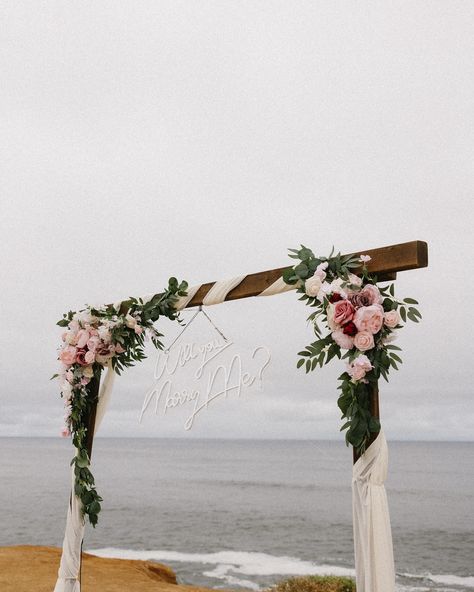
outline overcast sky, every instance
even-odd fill
[[[424,320],[399,332],[404,364],[380,390],[383,425],[390,439],[473,439],[472,337],[473,247],[474,67],[473,4],[469,2],[245,2],[114,1],[74,2],[2,1],[0,121],[1,213],[1,382],[0,435],[58,435],[62,422],[62,401],[50,376],[55,370],[60,331],[54,324],[67,309],[160,291],[171,274],[194,284],[287,265],[287,248],[305,244],[326,255],[333,244],[345,253],[417,239],[429,242],[430,268],[399,274],[398,295],[418,297]],[[273,359],[264,372],[264,389],[221,400],[201,415],[188,433],[183,428],[185,409],[137,420],[147,388],[153,380],[154,350],[148,363],[117,379],[111,407],[102,427],[102,435],[221,437],[340,438],[336,379],[344,367],[337,361],[309,376],[295,370],[296,353],[313,338],[306,324],[307,309],[292,294],[221,304],[208,312],[245,358],[257,344],[270,346]],[[189,339],[202,344],[214,335],[201,317],[189,330]],[[167,321],[162,324],[169,344],[178,329]]]

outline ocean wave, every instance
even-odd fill
[[[275,556],[264,553],[240,551],[222,551],[211,553],[189,553],[161,550],[137,550],[113,548],[87,549],[88,553],[102,557],[150,561],[184,563],[196,563],[213,567],[202,572],[203,576],[222,581],[231,586],[239,586],[257,591],[262,589],[257,583],[248,578],[276,576],[286,577],[312,575],[329,575],[355,577],[355,569],[340,566],[315,563],[288,556]],[[464,588],[474,588],[474,577],[470,576],[465,577],[447,574],[441,575],[400,573],[401,577],[418,581],[419,585],[415,586],[404,584],[398,584],[397,590],[401,592],[429,592],[430,588],[425,587],[430,582],[442,586],[456,586]]]
[[[151,560],[167,562],[199,563],[205,565],[215,565],[213,569],[202,572],[207,577],[222,580],[231,585],[237,585],[259,591],[260,586],[251,580],[237,576],[280,576],[327,575],[346,576],[355,577],[354,569],[331,565],[318,564],[292,557],[284,556],[273,556],[265,553],[238,551],[223,551],[212,553],[187,553],[159,550],[142,551],[111,548],[87,550],[88,553],[104,557],[130,559]]]
[[[442,575],[426,574],[422,575],[418,574],[402,573],[401,576],[408,578],[428,581],[445,586],[457,586],[465,588],[474,588],[474,576],[459,576],[451,574],[440,574]]]

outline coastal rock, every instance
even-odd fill
[[[178,585],[175,573],[167,566],[157,563],[145,561],[103,558],[83,553],[82,578],[84,592],[209,592],[209,589],[186,585]],[[41,546],[14,546],[0,548],[0,591],[5,592],[53,592],[61,553],[61,549]]]

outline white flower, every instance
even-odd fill
[[[110,341],[111,337],[111,335],[109,331],[107,326],[103,325],[100,325],[97,330],[99,335],[100,339],[106,343]]]
[[[131,315],[129,314],[127,314],[125,318],[125,323],[128,328],[134,329],[137,324],[137,319]]]
[[[85,310],[74,314],[73,319],[73,320],[77,321],[83,325],[88,324],[92,324],[95,319],[91,314],[89,310]]]
[[[346,291],[342,288],[342,284],[346,282],[341,278],[336,278],[331,282],[330,287],[330,291],[333,292],[337,292],[344,298],[348,297]]]
[[[305,291],[308,296],[312,297],[316,297],[320,290],[322,285],[322,281],[320,277],[315,275],[305,281]]]
[[[70,398],[72,393],[72,388],[71,384],[67,381],[66,380],[61,383],[60,388],[61,393],[62,393],[65,398]]]
[[[331,293],[331,285],[326,281],[322,283],[321,288],[319,292],[317,297],[320,302],[323,302],[324,298],[330,293]]]
[[[372,258],[368,255],[361,254],[359,258],[363,263],[368,263]]]
[[[354,274],[350,273],[349,276],[349,283],[356,286],[361,287],[362,285],[362,278],[361,278]]]

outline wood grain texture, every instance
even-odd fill
[[[409,242],[375,249],[359,251],[353,254],[368,254],[372,259],[367,266],[370,273],[377,274],[378,281],[387,281],[395,279],[397,272],[425,267],[428,265],[428,254],[427,243],[422,241]],[[226,301],[230,301],[255,296],[259,294],[276,281],[289,266],[247,275],[242,282],[227,295]],[[188,303],[187,308],[194,307],[202,304],[204,298],[215,282],[210,282],[202,285],[192,300]]]

